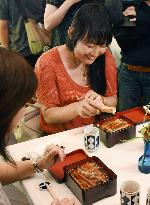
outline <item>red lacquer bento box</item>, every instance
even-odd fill
[[[52,174],[52,175],[54,178],[58,183],[62,183],[65,182],[65,177],[64,168],[65,166],[79,161],[87,158],[89,156],[83,151],[85,150],[79,149],[77,150],[75,150],[67,154],[66,155],[63,162],[60,162],[54,165],[47,170]]]
[[[66,155],[64,162],[58,163],[52,167],[48,169],[48,170],[59,183],[64,182],[76,196],[80,201],[83,205],[91,205],[95,202],[104,198],[112,196],[116,193],[117,189],[117,175],[102,162],[99,158],[95,157],[88,157],[88,155],[81,149],[72,152]]]
[[[116,144],[132,138],[136,136],[136,125],[143,123],[145,121],[150,121],[150,117],[149,115],[145,116],[145,112],[143,108],[141,107],[135,107],[137,108],[130,109],[122,112],[118,112],[113,116],[103,120],[98,121],[95,125],[98,127],[99,127],[100,133],[100,138],[101,140],[107,147],[111,147]]]

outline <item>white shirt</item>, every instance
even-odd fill
[[[11,205],[4,191],[1,183],[0,184],[0,205]]]

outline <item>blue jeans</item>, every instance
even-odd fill
[[[119,75],[118,87],[119,101],[119,111],[120,111],[132,108],[138,106],[142,106],[150,103],[150,72],[140,72],[128,70],[125,65],[122,65]]]

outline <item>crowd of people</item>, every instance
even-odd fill
[[[123,15],[130,18],[133,23],[132,27],[127,27],[121,26],[121,28],[130,29],[134,35],[130,36],[130,32],[120,33],[120,24],[113,25],[112,20],[106,7],[102,1],[67,0],[65,1],[54,0],[22,1],[23,4],[29,17],[39,22],[44,23],[46,29],[52,31],[52,40],[51,49],[43,54],[35,55],[31,54],[29,46],[23,18],[17,6],[17,0],[0,0],[0,41],[1,45],[0,50],[0,112],[0,153],[4,160],[0,165],[0,205],[11,205],[1,186],[35,175],[37,170],[41,171],[54,164],[58,161],[63,161],[65,154],[61,148],[52,144],[46,147],[42,157],[33,163],[31,160],[15,162],[9,154],[6,147],[12,132],[24,114],[26,104],[36,92],[37,102],[39,103],[41,111],[40,124],[42,130],[49,134],[58,132],[93,123],[97,115],[101,115],[108,108],[117,108],[121,111],[150,103],[150,0],[143,1],[135,6],[129,6],[123,11]],[[120,47],[122,56],[120,72],[117,77],[117,67],[109,46],[114,35]],[[53,205],[75,205],[78,203],[73,199],[63,199],[59,201],[52,202]]]

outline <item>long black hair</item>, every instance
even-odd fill
[[[92,43],[103,46],[104,45],[108,46],[111,43],[112,39],[112,27],[110,18],[108,13],[105,7],[102,3],[88,3],[84,5],[76,12],[76,13],[73,19],[71,26],[73,30],[71,38],[68,37],[67,43],[66,44],[69,49],[69,50],[73,52],[76,45],[79,40],[83,40],[88,43]],[[88,73],[89,82],[94,91],[95,91],[100,94],[104,95],[106,91],[105,67],[105,54],[103,54],[96,59],[94,63],[89,66]]]
[[[12,162],[12,160],[7,152],[5,148],[7,144],[7,136],[10,134],[12,121],[15,116],[17,113],[33,95],[34,94],[37,87],[37,80],[33,70],[29,64],[20,55],[1,47],[0,48],[0,153],[4,158],[7,162],[8,161]]]

